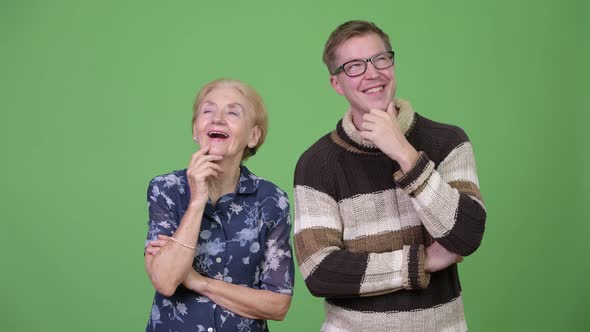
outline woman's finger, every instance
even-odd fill
[[[200,157],[207,154],[210,148],[209,145],[203,145],[205,146],[201,146],[201,147],[199,150],[192,154],[191,159],[189,163],[189,167],[195,163]]]
[[[204,177],[204,179],[206,179],[210,177],[218,177],[220,173],[220,172],[217,171],[211,168],[207,168],[203,173]]]
[[[199,156],[193,161],[191,163],[188,168],[192,168],[197,167],[205,163],[210,162],[214,162],[219,161],[223,159],[223,156],[215,155],[201,155],[203,156]]]
[[[220,165],[210,161],[203,164],[196,165],[191,169],[190,170],[190,176],[195,179],[205,179],[206,177],[205,172],[210,169],[214,170],[218,173],[223,174],[224,172],[223,168]]]
[[[220,173],[224,173],[224,171],[222,167],[220,165],[213,162],[209,162],[204,165],[206,169],[207,168],[210,168],[215,170]]]
[[[146,249],[146,253],[150,255],[154,255],[161,249],[158,247],[147,247]]]
[[[154,240],[156,241],[151,241],[148,245],[148,246],[153,247],[161,247],[165,245],[168,241],[169,240]]]

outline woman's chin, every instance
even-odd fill
[[[221,156],[225,159],[234,159],[235,156],[237,158],[239,153],[235,152],[232,151],[225,148],[217,148],[214,146],[212,146],[207,154],[212,155]]]
[[[209,155],[224,156],[228,155],[226,149],[221,149],[213,147],[212,146],[208,152]]]

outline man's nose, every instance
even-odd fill
[[[379,69],[376,68],[370,60],[366,65],[367,65],[367,69],[365,75],[370,78],[374,78],[378,76],[379,74]]]

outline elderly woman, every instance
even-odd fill
[[[240,81],[220,79],[203,86],[196,99],[193,112],[193,138],[201,147],[192,156],[187,169],[156,177],[150,182],[148,190],[149,231],[146,243],[145,260],[146,271],[156,291],[146,331],[268,331],[266,320],[283,320],[290,305],[294,278],[294,267],[289,237],[291,225],[287,195],[275,185],[251,173],[241,162],[254,154],[264,141],[267,130],[267,115],[262,100],[255,90]]]

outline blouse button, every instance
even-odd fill
[[[215,330],[211,327],[210,327],[206,330],[209,332],[213,332]]]
[[[222,259],[219,257],[217,257],[216,260],[217,263],[221,263]],[[213,330],[209,331],[210,332]]]

